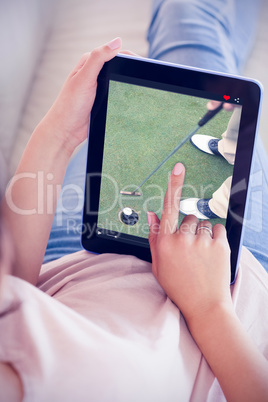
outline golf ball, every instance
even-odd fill
[[[125,207],[122,211],[124,215],[129,216],[132,214],[132,209],[128,207]]]
[[[126,207],[122,209],[119,214],[119,218],[121,222],[127,225],[133,226],[134,225],[138,222],[139,218],[139,217],[138,213],[131,208],[130,207]]]

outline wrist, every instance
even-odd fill
[[[68,164],[73,151],[71,147],[66,146],[66,142],[56,133],[53,127],[43,120],[37,125],[25,149],[17,169],[16,173],[34,173],[41,171],[45,174],[52,173],[55,178],[60,174],[60,176],[65,173],[66,168]],[[62,182],[60,178],[58,182]]]
[[[206,342],[207,338],[214,336],[216,332],[220,331],[225,322],[231,320],[238,320],[230,297],[230,301],[219,303],[209,307],[210,308],[204,308],[203,311],[199,311],[198,314],[194,314],[186,319],[187,324],[192,335],[196,342],[201,346],[203,342]]]
[[[47,143],[51,144],[54,151],[60,150],[61,154],[63,154],[69,159],[78,145],[85,139],[87,138],[88,132],[88,126],[77,128],[72,132],[72,128],[66,129],[62,123],[60,118],[58,118],[49,112],[42,120],[34,130],[38,132],[38,136],[45,138]]]

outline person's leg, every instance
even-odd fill
[[[212,197],[209,202],[209,206],[212,212],[218,216],[225,219],[227,218],[228,208],[230,193],[231,188],[232,176],[229,176],[222,184],[212,195]]]
[[[217,0],[154,0],[153,14],[148,33],[149,49],[149,57],[191,66],[236,74],[241,72],[254,40],[261,0]]]
[[[247,247],[263,266],[268,273],[268,158],[260,138],[258,138],[257,143],[252,172],[250,179],[249,196],[248,205],[245,217],[244,237],[243,244]]]
[[[148,31],[149,51],[149,57],[185,65],[236,74],[240,73],[244,65],[253,43],[259,14],[261,1],[241,0],[155,0],[154,4],[152,21]],[[249,198],[245,222],[244,239],[243,243],[255,256],[268,272],[268,187],[267,183],[268,169],[267,157],[260,139],[258,139],[254,158],[254,162],[251,176]]]
[[[191,137],[190,141],[197,149],[210,155],[214,158],[224,158],[229,164],[234,165],[237,143],[241,114],[241,107],[236,107],[232,113],[226,130],[222,135],[222,139],[220,140],[214,137],[204,134],[196,134]],[[231,176],[223,182],[221,186],[212,193],[212,197],[210,199],[204,198],[187,198],[181,201],[180,206],[180,212],[186,215],[193,214],[198,218],[203,219],[212,219],[218,217],[226,219],[227,217],[232,178]]]
[[[236,151],[238,135],[241,117],[241,113],[242,111],[241,107],[238,107],[234,109],[234,110],[228,124],[227,129],[222,135],[222,139],[220,140],[218,145],[218,149],[221,155],[226,159],[228,163],[234,165]]]
[[[45,263],[59,258],[65,255],[81,250],[82,248],[80,241],[84,195],[84,189],[86,168],[87,148],[87,141],[69,163],[65,176],[52,227],[43,263]]]

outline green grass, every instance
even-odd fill
[[[138,236],[147,237],[148,229],[146,214],[148,210],[155,211],[160,218],[169,175],[176,162],[182,162],[186,168],[185,186],[181,198],[195,197],[210,198],[213,192],[218,189],[225,179],[232,174],[233,168],[222,158],[209,155],[199,151],[188,141],[141,187],[142,197],[119,195],[120,190],[133,191],[139,183],[175,148],[178,143],[194,129],[200,119],[207,111],[206,105],[209,100],[117,82],[111,82],[109,91],[103,171],[107,177],[102,180],[100,204],[99,226]],[[201,134],[206,134],[221,138],[221,134],[225,131],[231,114],[223,110],[197,132]],[[132,227],[120,223],[118,216],[121,209],[126,206],[130,207],[139,213],[140,218],[138,223]],[[224,220],[212,220],[213,224],[219,222],[224,223]]]

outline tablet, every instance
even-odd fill
[[[151,262],[151,257],[148,239],[147,211],[154,211],[160,219],[169,176],[176,162],[182,162],[186,170],[185,180],[182,192],[179,219],[179,224],[186,214],[194,214],[200,219],[210,219],[212,224],[221,223],[225,225],[231,250],[231,282],[235,280],[245,223],[244,216],[247,201],[248,185],[259,115],[262,89],[258,82],[240,77],[125,55],[119,55],[104,65],[98,77],[97,93],[90,120],[84,206],[81,243],[84,248],[90,252],[129,254]],[[214,100],[214,111],[208,111],[207,104]],[[228,111],[223,103],[233,110]]]

